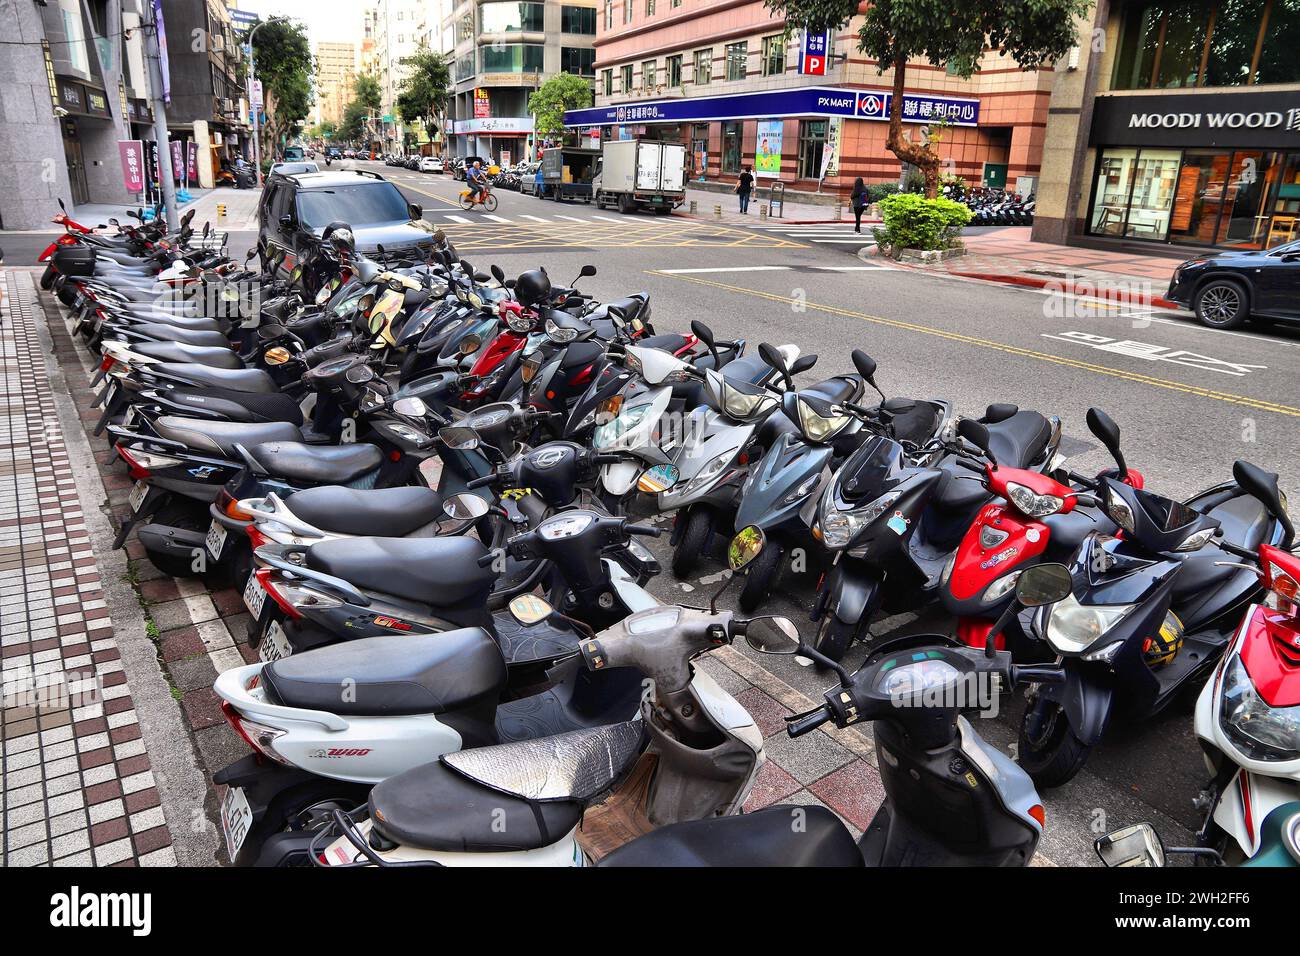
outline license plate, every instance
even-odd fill
[[[130,427],[134,422],[136,414],[136,405],[132,405],[127,408],[123,421],[123,427]]]
[[[129,497],[129,506],[132,513],[138,512],[148,492],[149,486],[146,480],[138,480],[135,484]]]
[[[110,379],[105,394],[105,399],[101,406],[106,409],[110,407],[117,394],[118,386],[116,379]]]
[[[222,801],[221,814],[221,822],[229,856],[232,862],[236,857],[246,838],[253,822],[253,814],[247,798],[242,788],[230,787]]]
[[[293,650],[279,621],[273,621],[267,629],[259,645],[259,657],[265,664],[290,656]]]
[[[228,530],[213,518],[205,540],[205,547],[214,560],[219,560],[228,535]]]
[[[255,621],[260,618],[267,594],[255,574],[250,576],[244,591],[244,601]]]

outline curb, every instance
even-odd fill
[[[1119,290],[1111,288],[1089,289],[1086,284],[1066,283],[1057,280],[1014,274],[997,274],[957,271],[952,271],[947,274],[959,277],[1039,289],[1050,286],[1063,287],[1063,291],[1105,300],[1131,303],[1135,299],[1124,295]],[[1168,309],[1183,309],[1179,304],[1160,296],[1136,297],[1141,304]]]

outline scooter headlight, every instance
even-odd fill
[[[721,386],[721,391],[724,411],[731,417],[742,421],[747,420],[770,408],[775,406],[775,399],[764,393],[749,394],[741,391],[728,384],[724,381]]]
[[[666,498],[675,496],[684,497],[702,491],[715,481],[726,469],[734,457],[734,453],[729,451],[711,460],[691,479],[679,485],[669,489],[663,493]]]
[[[811,440],[817,442],[823,442],[827,441],[852,421],[851,416],[841,415],[821,416],[806,400],[798,399],[797,406],[801,430]]]
[[[1082,654],[1123,619],[1136,605],[1083,605],[1071,594],[1051,607],[1047,622],[1046,638],[1050,646],[1060,654]]]
[[[1111,494],[1106,508],[1109,517],[1121,528],[1130,533],[1135,533],[1136,524],[1133,512],[1127,502]]]
[[[597,427],[593,434],[592,447],[598,450],[612,448],[618,445],[624,438],[641,424],[652,410],[652,405],[644,405],[626,410],[615,418]]]
[[[1018,570],[994,580],[985,590],[982,601],[986,605],[999,601],[1014,590],[1021,572]]]
[[[532,327],[532,319],[525,315],[507,310],[506,313],[506,324],[512,331],[521,334],[528,333]]]
[[[825,508],[819,522],[823,537],[823,543],[829,548],[835,550],[846,548],[861,531],[891,508],[900,496],[900,492],[890,492],[874,500],[865,506],[849,511],[842,511],[832,508]]]
[[[578,336],[578,329],[566,328],[559,325],[552,320],[548,319],[545,324],[545,330],[549,338],[554,342],[560,344],[566,344],[573,341]]]
[[[1055,513],[1060,510],[1064,503],[1064,499],[1058,496],[1037,494],[1027,486],[1015,483],[1007,482],[1008,498],[1015,507],[1023,513],[1032,517],[1044,517]]]
[[[1228,738],[1250,759],[1265,761],[1288,761],[1300,758],[1300,705],[1274,708],[1263,700],[1239,656],[1234,656],[1225,663],[1220,700],[1220,726]]]

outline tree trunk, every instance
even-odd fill
[[[940,161],[939,157],[930,147],[928,142],[918,145],[905,139],[903,135],[902,116],[906,71],[906,58],[898,55],[893,62],[893,82],[887,148],[902,161],[917,166],[925,178],[926,197],[933,198],[937,195]]]

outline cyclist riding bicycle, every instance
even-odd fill
[[[480,161],[476,159],[467,173],[467,181],[471,188],[470,198],[473,203],[481,202],[484,194],[488,188],[488,176]]]

